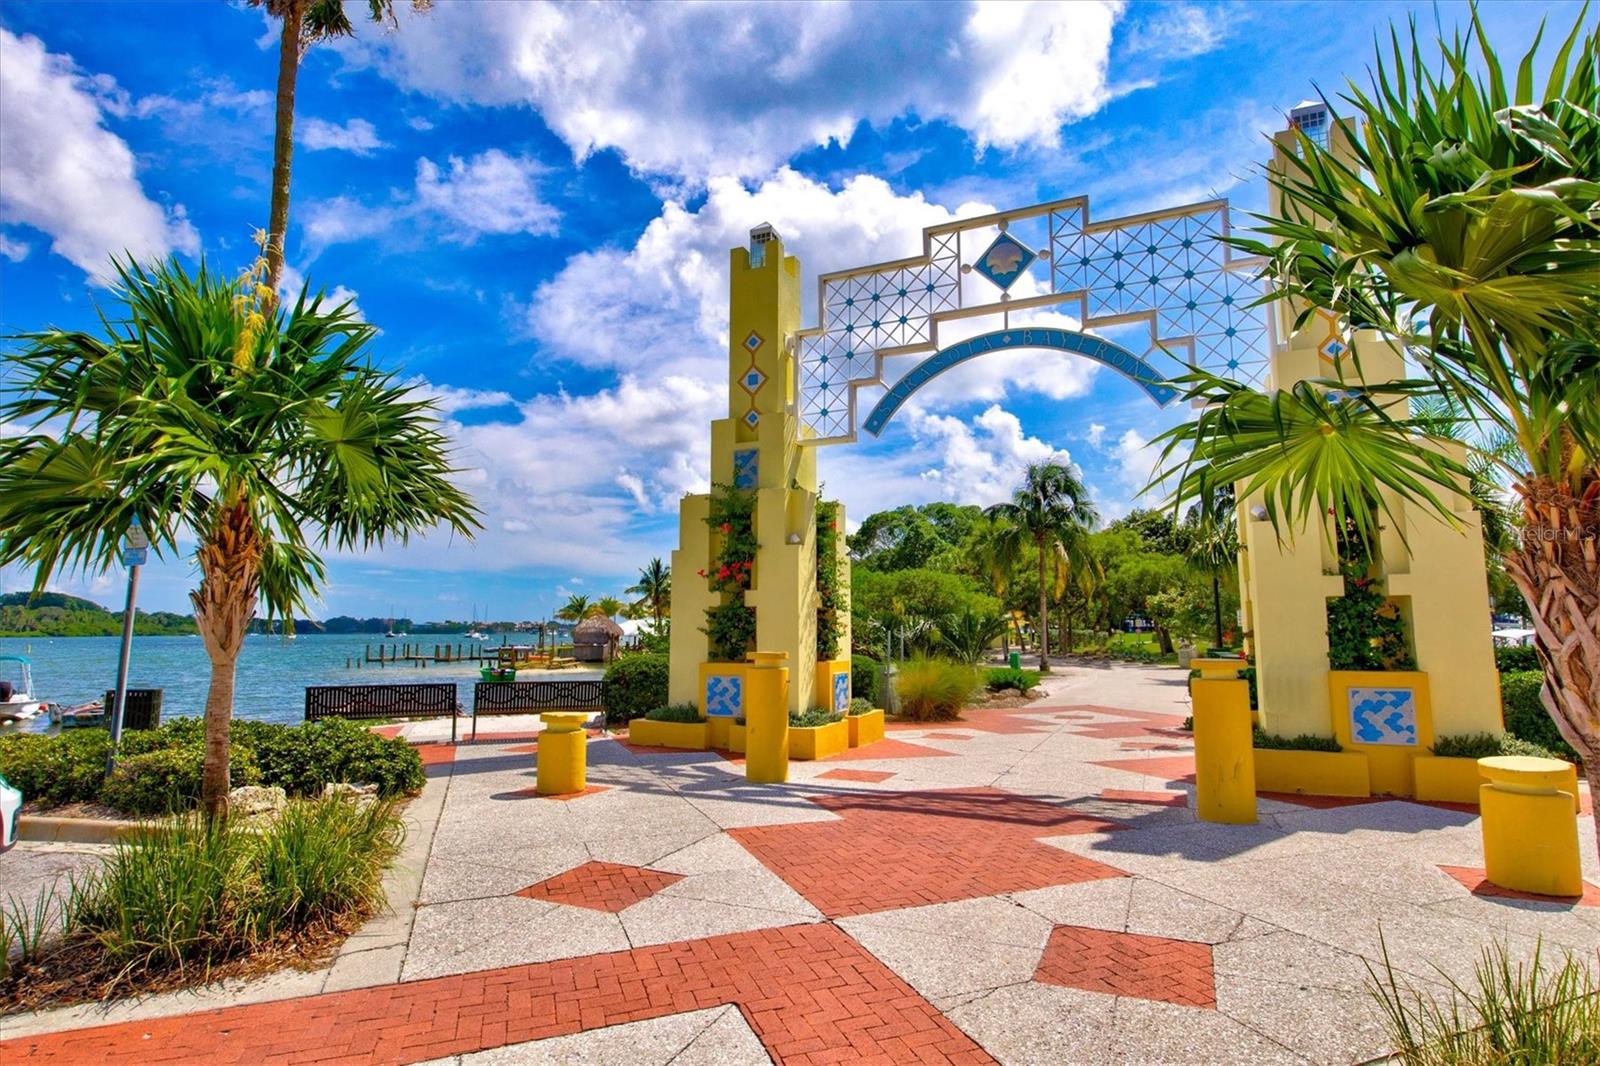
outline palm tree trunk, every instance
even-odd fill
[[[1219,575],[1213,572],[1211,579],[1213,599],[1214,619],[1215,632],[1214,637],[1214,648],[1220,648],[1223,644],[1223,628],[1220,595],[1220,580]]]
[[[1524,529],[1519,547],[1506,558],[1507,570],[1528,605],[1545,676],[1541,698],[1563,738],[1573,747],[1583,762],[1592,797],[1600,801],[1600,469],[1585,471],[1576,494],[1542,476],[1520,486],[1524,507]],[[1593,813],[1600,834],[1600,803]]]
[[[274,151],[271,198],[267,244],[265,249],[266,271],[265,285],[276,295],[284,265],[286,233],[288,219],[295,98],[300,52],[300,39],[303,16],[303,0],[289,0],[283,8],[276,93]]]
[[[190,594],[198,628],[213,667],[205,705],[205,752],[202,777],[202,803],[209,820],[226,819],[230,786],[229,749],[236,664],[253,616],[259,589],[262,542],[248,507],[236,496],[221,512],[209,536],[196,553],[202,577],[199,587]]]
[[[1038,543],[1039,551],[1039,608],[1040,630],[1039,636],[1040,666],[1041,673],[1047,673],[1051,670],[1048,659],[1048,624],[1049,620],[1046,585],[1047,577],[1046,553],[1041,539]]]

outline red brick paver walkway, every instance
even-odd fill
[[[1216,1005],[1212,950],[1209,944],[1073,926],[1059,926],[1054,929],[1035,973],[1035,980],[1090,991],[1213,1009]]]
[[[1576,897],[1561,897],[1530,893],[1502,887],[1487,880],[1486,871],[1481,868],[1476,868],[1440,865],[1439,869],[1453,878],[1477,896],[1513,900],[1541,902],[1586,907],[1600,907],[1600,888],[1585,880],[1583,895]]]
[[[9,1064],[150,1063],[330,1063],[399,1064],[450,1056],[733,1003],[776,1061],[804,1066],[826,1063],[990,1063],[994,1060],[901,979],[835,926],[813,923],[570,959],[30,1037],[0,1043],[0,1060]]]
[[[619,912],[682,879],[683,875],[639,867],[596,861],[590,861],[514,893],[518,896],[613,913]]]
[[[896,776],[893,772],[884,771],[858,770],[841,768],[827,771],[818,775],[819,779],[828,779],[870,783],[880,783]]]
[[[1126,875],[1120,870],[1037,842],[1036,837],[1106,831],[1124,826],[992,788],[916,792],[877,792],[813,798],[813,802],[840,815],[840,820],[734,829],[729,833],[764,864],[830,918],[843,917],[891,909],[967,899]]]

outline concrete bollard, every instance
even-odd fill
[[[759,783],[783,783],[787,781],[789,756],[788,679],[787,652],[754,652],[749,657],[753,665],[745,674],[746,759],[746,776],[749,781]]]
[[[1190,681],[1193,705],[1196,776],[1196,814],[1200,820],[1230,824],[1254,824],[1257,820],[1252,722],[1247,681],[1234,678],[1222,679],[1206,676],[1202,666],[1202,677]]]
[[[1578,897],[1584,893],[1573,793],[1562,790],[1572,779],[1572,765],[1562,760],[1524,756],[1497,756],[1478,759],[1481,774],[1489,780],[1479,790],[1482,834],[1487,880],[1504,888],[1547,896]]]
[[[586,712],[544,712],[539,715],[544,726],[537,739],[537,756],[536,791],[541,795],[563,795],[583,792],[586,787],[586,760],[587,738],[583,725],[589,716]]]

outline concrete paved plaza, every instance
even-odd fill
[[[563,801],[535,797],[533,723],[495,720],[496,737],[473,745],[425,747],[431,782],[410,810],[406,859],[389,880],[394,911],[369,924],[328,967],[129,1004],[75,1008],[2,1020],[4,1062],[195,1062],[698,1063],[913,1061],[1038,1063],[1359,1062],[1386,1051],[1380,1018],[1362,987],[1384,941],[1396,969],[1424,988],[1469,976],[1480,949],[1496,938],[1526,956],[1536,943],[1591,954],[1600,939],[1600,889],[1575,904],[1486,895],[1478,822],[1473,811],[1395,801],[1261,800],[1258,826],[1199,824],[1192,814],[1192,743],[1176,727],[1188,711],[1184,674],[1172,669],[1072,666],[1051,680],[1049,697],[1019,710],[976,711],[961,723],[892,730],[884,744],[818,763],[793,763],[788,786],[747,785],[736,757],[635,748],[616,738],[590,741],[588,793]],[[1591,821],[1580,819],[1586,876],[1598,884]]]

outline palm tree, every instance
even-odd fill
[[[29,564],[40,590],[58,569],[99,570],[117,561],[119,541],[137,520],[159,555],[178,554],[180,542],[193,541],[200,581],[190,598],[212,668],[205,709],[206,750],[201,798],[210,817],[225,817],[229,787],[228,750],[237,658],[258,604],[289,625],[325,576],[319,548],[361,549],[444,524],[467,536],[477,526],[475,506],[453,482],[447,443],[430,402],[417,399],[391,375],[374,369],[369,346],[376,329],[303,293],[287,313],[267,303],[258,283],[265,263],[233,281],[201,266],[193,278],[175,261],[147,270],[117,262],[121,318],[102,317],[102,335],[56,330],[22,334],[25,350],[8,358],[12,372],[0,420],[32,428],[0,443],[0,565]]]
[[[1439,44],[1439,59],[1425,58],[1414,25],[1408,54],[1393,34],[1392,56],[1378,55],[1369,91],[1352,84],[1346,97],[1361,121],[1360,136],[1349,135],[1354,165],[1303,136],[1276,185],[1285,216],[1261,219],[1268,242],[1238,238],[1240,248],[1265,256],[1270,299],[1293,300],[1299,326],[1320,307],[1341,314],[1353,330],[1374,330],[1402,344],[1419,377],[1391,383],[1306,382],[1272,396],[1202,373],[1186,377],[1190,399],[1206,404],[1196,421],[1166,434],[1166,454],[1194,448],[1178,492],[1203,501],[1213,485],[1241,481],[1244,494],[1263,493],[1270,520],[1303,523],[1312,511],[1346,515],[1369,543],[1384,505],[1377,486],[1449,519],[1441,495],[1466,482],[1471,469],[1431,442],[1428,420],[1406,414],[1398,399],[1447,396],[1480,431],[1516,442],[1510,460],[1467,444],[1472,453],[1495,466],[1519,500],[1523,533],[1504,561],[1528,606],[1545,675],[1542,699],[1562,735],[1582,757],[1591,789],[1600,796],[1600,436],[1600,219],[1595,209],[1600,139],[1600,31],[1585,31],[1582,13],[1551,62],[1543,94],[1533,92],[1538,39],[1519,64],[1512,88],[1475,12],[1468,36]]]
[[[1004,523],[996,542],[1002,558],[1016,559],[1025,541],[1032,541],[1038,553],[1040,648],[1040,671],[1048,673],[1048,612],[1050,559],[1060,556],[1081,560],[1087,551],[1087,533],[1098,517],[1088,499],[1088,491],[1079,477],[1067,466],[1055,463],[1033,464],[1027,469],[1022,487],[1017,489],[1011,502],[997,504],[985,510],[987,515]]]
[[[1211,584],[1214,628],[1214,649],[1224,645],[1224,629],[1221,604],[1222,580],[1237,573],[1239,547],[1234,486],[1228,484],[1216,486],[1211,507],[1194,507],[1189,514],[1191,538],[1185,556],[1190,566],[1200,573],[1209,577]]]
[[[624,590],[627,594],[641,597],[641,603],[647,605],[657,629],[670,608],[671,586],[671,569],[657,557],[640,569],[638,582]]]
[[[564,605],[556,611],[556,617],[565,621],[574,622],[581,621],[589,616],[592,611],[591,599],[586,595],[572,594]]]
[[[624,611],[626,604],[618,598],[611,596],[603,596],[589,608],[589,616],[603,617],[613,619]]]
[[[252,7],[264,7],[268,14],[280,20],[279,60],[276,89],[274,151],[270,214],[265,247],[267,262],[265,285],[276,294],[283,268],[289,204],[295,98],[300,60],[305,50],[316,42],[355,34],[342,0],[248,0]],[[394,14],[395,0],[366,0],[370,21],[397,25]],[[420,12],[431,7],[432,0],[411,0],[412,9]]]

